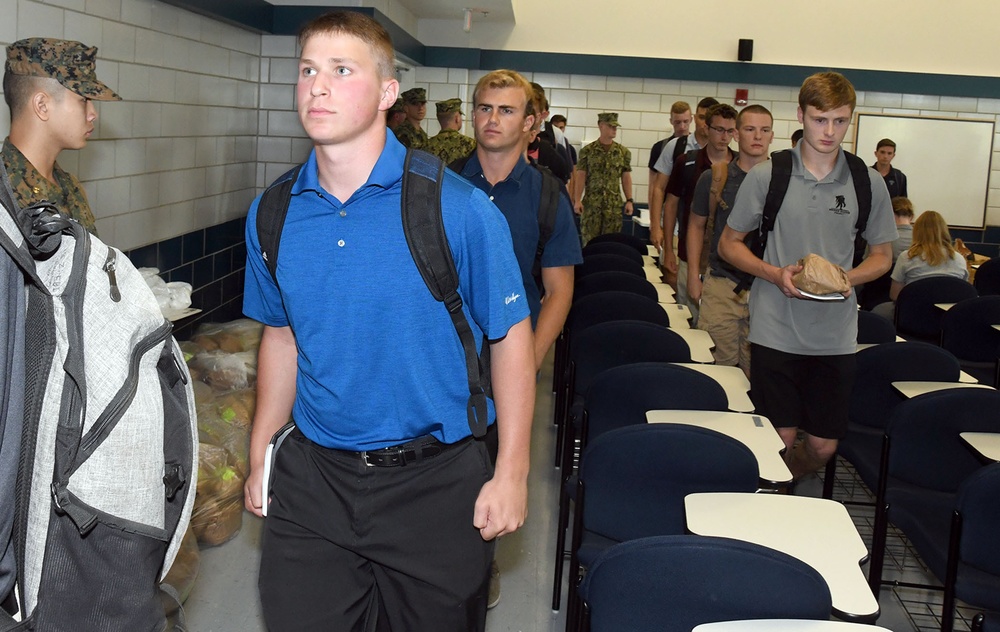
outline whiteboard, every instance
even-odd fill
[[[926,209],[940,212],[950,226],[976,228],[984,228],[995,121],[968,120],[858,113],[855,129],[855,153],[869,164],[875,164],[874,152],[879,139],[889,138],[897,144],[892,166],[904,172],[907,178],[908,194],[917,215]]]

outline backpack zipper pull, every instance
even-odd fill
[[[110,298],[115,302],[120,302],[121,296],[118,286],[115,272],[116,266],[116,251],[112,248],[108,246],[108,253],[103,268],[108,276],[110,287]]]

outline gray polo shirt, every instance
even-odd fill
[[[721,200],[716,209],[713,233],[711,237],[710,250],[708,261],[711,276],[723,277],[735,282],[740,281],[731,271],[727,269],[728,265],[721,260],[718,254],[718,245],[722,232],[734,205],[737,193],[747,175],[738,165],[738,160],[734,157],[729,164],[727,177],[722,193]],[[707,170],[701,174],[697,183],[692,201],[691,213],[708,218],[708,206],[712,181],[712,170]]]
[[[858,204],[848,165],[842,149],[831,173],[819,182],[803,167],[799,145],[793,150],[792,173],[787,193],[777,216],[774,230],[769,236],[763,259],[768,263],[781,267],[795,263],[807,254],[815,253],[848,270],[852,268]],[[855,353],[857,333],[856,293],[842,301],[822,301],[787,298],[777,286],[758,278],[752,285],[750,300],[750,342],[788,353],[807,355],[842,355]],[[750,232],[759,226],[772,169],[771,161],[766,161],[751,169],[738,193],[727,224],[739,233]],[[872,208],[864,235],[869,244],[876,245],[893,241],[898,237],[890,201],[884,181],[877,172],[869,168],[872,196]]]

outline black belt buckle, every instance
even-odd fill
[[[358,453],[365,465],[369,467],[401,467],[413,462],[418,462],[424,459],[433,457],[443,452],[446,447],[431,438],[429,443],[423,440],[419,440],[395,446],[369,451],[363,451]]]
[[[407,464],[406,457],[406,450],[399,448],[385,448],[374,451],[365,451],[361,453],[362,460],[367,467],[389,467],[404,466]]]

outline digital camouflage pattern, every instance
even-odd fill
[[[620,123],[618,121],[618,112],[605,112],[598,114],[598,123],[603,122],[613,127],[619,127]]]
[[[401,97],[404,104],[414,104],[425,103],[427,100],[426,89],[422,88],[412,88],[402,93]]]
[[[461,113],[462,100],[459,98],[453,98],[437,102],[436,109],[438,115],[442,115],[452,113]]]
[[[446,165],[470,155],[476,148],[476,140],[468,137],[455,130],[443,130],[427,141],[421,149],[439,157]]]
[[[422,149],[428,140],[428,134],[421,128],[416,128],[409,120],[405,120],[397,126],[394,132],[398,140],[406,147],[417,149]]]
[[[43,77],[55,79],[62,85],[76,94],[92,100],[121,100],[120,96],[96,78],[95,67],[97,47],[88,47],[80,42],[49,38],[30,38],[20,40],[7,47],[7,56],[4,71],[15,75]]]
[[[23,209],[37,202],[48,201],[60,211],[81,223],[90,233],[97,235],[95,220],[86,197],[83,187],[75,177],[55,164],[53,170],[54,184],[42,176],[17,148],[6,138],[2,150],[2,159],[18,204]]]
[[[583,201],[584,210],[581,219],[581,233],[584,245],[591,239],[602,234],[620,232],[622,225],[622,211],[625,199],[621,192],[621,177],[623,173],[631,171],[631,152],[626,148],[613,140],[610,146],[601,145],[598,140],[581,148],[576,169],[586,172],[586,177]]]

